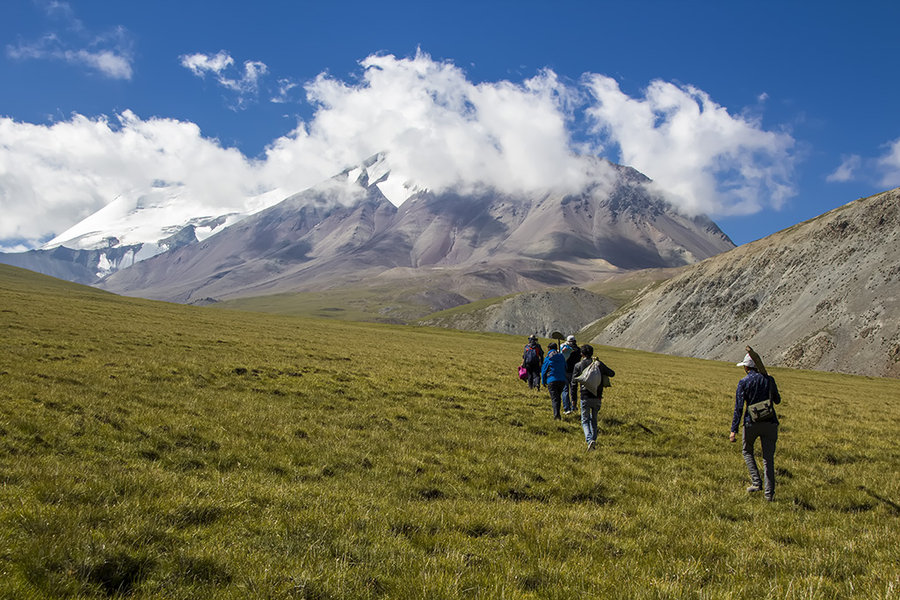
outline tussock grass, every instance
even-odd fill
[[[775,370],[783,394],[776,503],[745,494],[746,476],[738,445],[727,443],[734,388],[742,372],[728,364],[599,347],[599,355],[618,372],[601,411],[599,450],[587,454],[577,420],[553,421],[547,396],[529,392],[514,374],[524,340],[508,336],[294,318],[197,308],[122,298],[0,266],[0,597],[281,598],[896,598],[900,587],[897,550],[900,532],[898,381],[813,372]]]

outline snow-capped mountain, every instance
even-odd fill
[[[648,179],[633,169],[597,163],[605,175],[575,195],[547,190],[514,194],[489,189],[431,192],[405,182],[389,187],[393,174],[378,169],[385,163],[377,158],[246,218],[206,240],[153,257],[106,278],[100,286],[118,293],[182,302],[191,302],[347,286],[364,282],[418,279],[440,298],[454,296],[456,303],[552,285],[585,283],[603,272],[689,264],[735,247],[709,218],[682,216],[647,187]],[[407,196],[399,208],[384,192]]]
[[[470,300],[557,285],[585,283],[604,272],[690,264],[734,247],[733,243],[706,217],[686,217],[650,190],[650,180],[635,170],[598,159],[588,165],[595,175],[580,191],[539,190],[512,192],[472,184],[432,192],[392,169],[388,155],[383,152],[308,189],[287,197],[276,189],[246,200],[246,210],[217,213],[206,206],[196,206],[183,186],[161,183],[145,193],[121,197],[54,239],[40,250],[0,256],[4,262],[125,294],[182,302],[195,302],[283,292],[305,291],[374,281],[421,280],[442,308]]]
[[[39,249],[22,253],[0,253],[0,261],[80,283],[94,283],[120,270],[162,253],[201,241],[250,216],[282,201],[290,194],[279,188],[235,201],[223,202],[227,206],[241,205],[241,211],[196,204],[183,185],[158,182],[151,189],[123,194],[104,207],[55,237]],[[334,177],[332,183],[343,181],[353,184],[361,178],[373,182],[384,196],[397,206],[421,189],[396,175],[392,176],[385,153],[380,153]],[[338,202],[347,200],[336,198]]]

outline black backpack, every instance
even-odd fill
[[[526,368],[535,369],[540,367],[540,358],[537,347],[533,345],[527,345],[524,351],[523,364]]]

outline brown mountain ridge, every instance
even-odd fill
[[[900,188],[849,203],[808,221],[688,267],[684,272],[633,300],[594,340],[599,343],[671,354],[721,360],[740,360],[745,344],[753,345],[769,364],[797,368],[837,371],[872,376],[900,376]]]

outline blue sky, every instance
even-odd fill
[[[390,150],[407,172],[435,188],[461,177],[503,186],[548,185],[554,179],[578,179],[578,168],[565,153],[596,154],[636,168],[653,179],[685,210],[708,212],[738,245],[762,237],[860,197],[900,186],[900,47],[900,3],[894,1],[828,2],[599,1],[311,2],[160,0],[155,2],[4,0],[0,14],[0,250],[22,250],[37,247],[120,196],[175,181],[192,191],[199,205],[232,209],[263,193],[295,192],[378,150]]]

